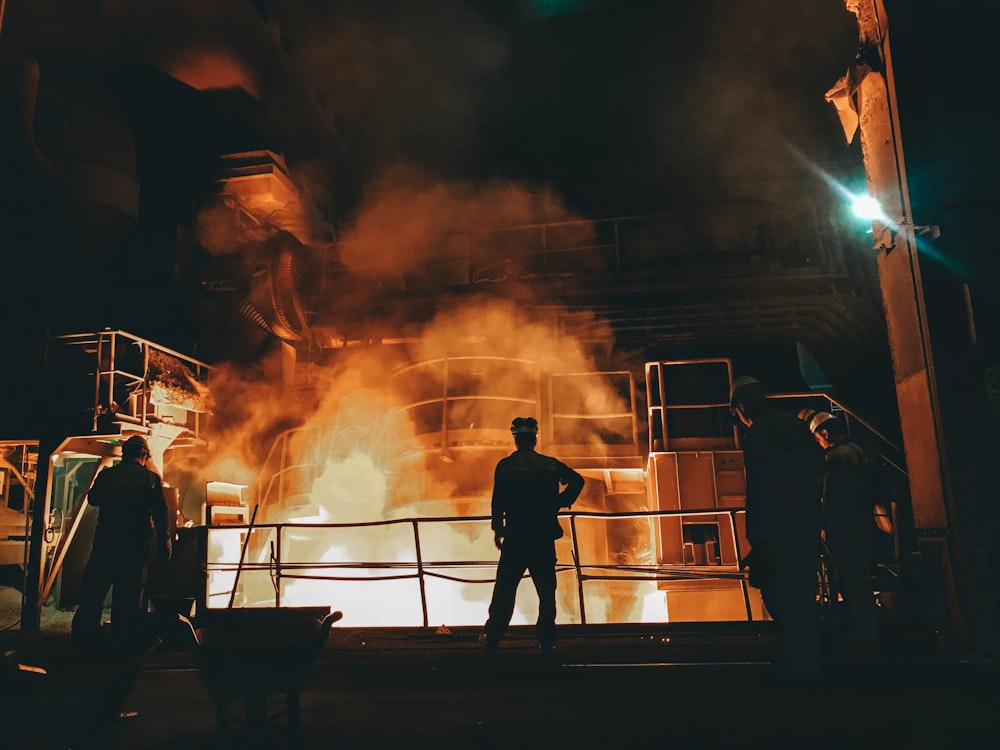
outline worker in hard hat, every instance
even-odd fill
[[[754,377],[740,377],[732,385],[730,411],[744,426],[743,445],[746,476],[746,536],[751,548],[747,558],[749,566],[749,583],[760,590],[765,606],[779,628],[779,640],[783,656],[782,674],[794,679],[814,679],[819,677],[820,635],[816,600],[820,542],[820,483],[824,468],[823,455],[804,422],[792,414],[776,408],[768,401],[763,385]]]
[[[833,579],[843,600],[847,618],[842,634],[847,643],[870,644],[878,639],[878,615],[871,575],[874,531],[874,494],[871,468],[865,451],[849,438],[846,424],[843,419],[826,412],[819,412],[811,418],[809,426],[818,444],[824,449],[826,466],[823,483],[823,537],[832,557]]]
[[[559,508],[568,508],[575,502],[585,485],[584,477],[558,459],[536,452],[538,424],[534,417],[514,418],[510,428],[517,450],[498,462],[495,469],[492,499],[492,526],[495,544],[500,551],[493,594],[484,631],[487,653],[492,654],[508,628],[514,609],[517,588],[526,569],[530,575],[539,600],[536,634],[540,654],[551,654],[556,635],[556,563],[555,540],[564,535],[558,519]]]
[[[127,647],[135,643],[140,636],[140,616],[144,601],[144,587],[151,554],[150,545],[155,538],[157,558],[164,562],[170,559],[171,541],[168,534],[167,509],[160,476],[146,466],[151,454],[146,440],[140,436],[132,436],[121,446],[122,462],[100,471],[87,495],[88,503],[98,508],[98,519],[90,557],[83,573],[80,603],[72,621],[72,637],[74,644],[82,646],[99,645],[102,641],[102,619],[104,602],[110,589],[112,593],[110,636],[113,646]]]

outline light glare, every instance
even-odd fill
[[[884,215],[881,207],[878,201],[870,196],[865,195],[855,197],[852,206],[853,213],[860,218],[872,220],[880,218]]]

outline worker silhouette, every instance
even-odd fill
[[[484,633],[487,653],[492,655],[509,626],[514,609],[517,588],[526,570],[530,575],[539,600],[536,634],[540,654],[551,655],[556,635],[556,564],[555,541],[564,534],[558,519],[559,508],[572,506],[586,483],[581,475],[557,459],[537,452],[538,423],[534,417],[514,418],[510,428],[517,450],[498,462],[495,469],[492,499],[492,527],[495,543],[500,552],[495,584]]]
[[[820,486],[824,468],[823,454],[804,422],[796,416],[773,407],[768,401],[762,383],[753,377],[741,377],[734,382],[730,402],[731,413],[746,427],[743,439],[746,480],[746,536],[751,548],[749,554],[749,583],[760,590],[765,606],[777,625],[784,662],[780,673],[792,679],[814,679],[819,677],[820,640],[817,595],[821,519]]]
[[[841,634],[846,642],[853,644],[871,644],[878,639],[878,615],[871,575],[874,533],[874,493],[870,464],[863,449],[849,438],[844,420],[826,412],[819,412],[811,418],[809,426],[818,444],[824,449],[826,464],[823,482],[823,538],[832,557],[832,577],[836,590],[842,598],[847,620]]]
[[[141,436],[132,436],[122,445],[122,462],[100,472],[88,494],[88,502],[99,509],[98,520],[90,556],[82,577],[81,600],[72,620],[72,640],[75,645],[86,647],[102,645],[102,619],[104,602],[110,588],[112,592],[110,644],[120,648],[136,645],[140,637],[140,614],[144,603],[144,586],[151,555],[150,542],[155,537],[157,558],[163,562],[169,560],[171,549],[167,523],[167,509],[160,476],[146,466],[150,456],[148,444]]]

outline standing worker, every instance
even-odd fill
[[[155,535],[157,558],[162,562],[169,560],[171,552],[167,521],[167,507],[159,475],[147,467],[150,451],[146,439],[133,435],[122,445],[122,462],[100,472],[88,494],[88,503],[100,509],[90,557],[83,574],[80,604],[73,618],[72,637],[74,644],[82,646],[96,645],[101,641],[103,607],[108,591],[112,589],[111,622],[111,643],[117,647],[133,645],[139,636],[140,615],[144,602],[144,589],[150,555],[150,541]]]
[[[814,679],[819,677],[820,635],[816,600],[821,526],[820,485],[824,467],[823,454],[805,423],[794,415],[774,408],[767,400],[762,383],[753,377],[741,377],[734,381],[730,404],[731,413],[746,427],[743,441],[746,476],[746,535],[751,548],[749,555],[749,583],[760,590],[766,608],[778,626],[780,643],[785,661],[782,672],[790,679]]]
[[[852,644],[871,644],[877,640],[878,615],[871,575],[874,530],[874,495],[869,461],[863,449],[849,438],[844,420],[826,412],[819,412],[811,418],[809,426],[817,442],[825,450],[826,467],[823,483],[823,536],[833,559],[837,589],[843,598],[847,616],[844,640]]]
[[[538,422],[532,417],[514,419],[510,428],[517,450],[499,461],[495,469],[492,499],[492,527],[495,545],[501,551],[489,613],[484,632],[488,654],[493,654],[507,629],[514,611],[516,591],[525,570],[529,572],[539,600],[536,634],[540,655],[550,655],[556,637],[556,563],[555,540],[564,535],[557,516],[560,508],[572,506],[586,483],[581,475],[555,458],[536,452]]]

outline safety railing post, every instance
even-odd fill
[[[94,406],[92,424],[92,430],[96,432],[98,428],[98,418],[100,415],[100,407],[102,368],[102,359],[104,344],[104,336],[99,334],[97,338],[97,359],[94,376],[95,377],[94,388]]]
[[[275,555],[275,593],[276,607],[281,607],[282,575],[282,535],[284,526],[279,524],[275,529],[276,536]]]
[[[427,627],[429,623],[428,609],[427,605],[425,580],[422,562],[422,556],[419,532],[419,519],[413,519],[412,524],[414,539],[418,581],[419,583],[422,612],[423,622],[423,626]]]
[[[143,427],[149,427],[149,417],[150,393],[151,389],[149,376],[150,362],[150,347],[147,342],[142,345],[143,360],[142,381],[142,402],[141,423]]]
[[[729,509],[730,521],[730,527],[732,532],[735,552],[738,569],[742,570],[742,552],[740,548],[739,537],[737,532],[736,519],[737,513],[741,512],[740,509]],[[740,576],[740,580],[742,593],[746,610],[747,619],[748,623],[753,621],[752,609],[749,595],[748,580],[747,576]]]
[[[578,601],[580,612],[581,624],[587,625],[585,607],[585,601],[583,585],[582,572],[579,557],[577,538],[576,519],[576,514],[571,514],[570,520],[572,551],[576,575],[578,594]]]

